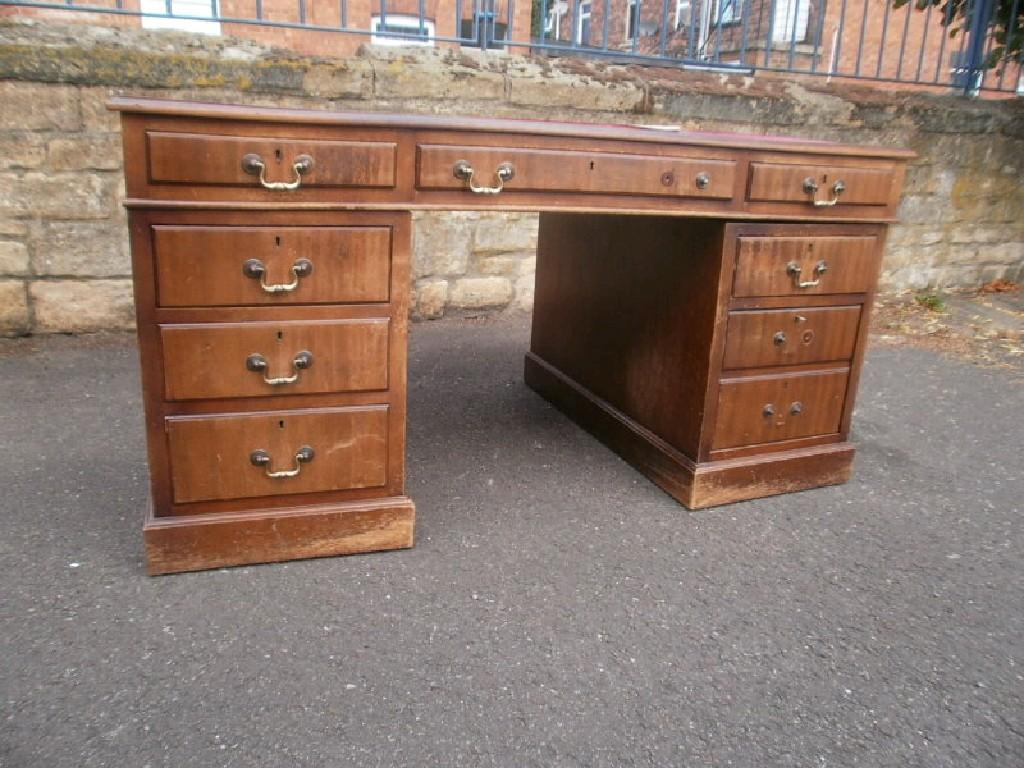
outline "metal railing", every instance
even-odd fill
[[[1024,13],[1024,0],[683,0],[483,0],[373,0],[369,6],[337,0],[0,0],[0,8],[32,9],[32,13],[65,10],[125,16],[144,27],[174,27],[253,38],[253,27],[291,29],[287,43],[261,34],[258,39],[303,49],[302,33],[338,33],[337,53],[342,56],[359,44],[455,46],[510,50],[556,56],[592,56],[666,66],[731,71],[796,73],[880,83],[888,86],[979,93],[1024,95],[1021,17]]]

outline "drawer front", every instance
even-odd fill
[[[265,165],[265,180],[269,183],[292,183],[299,179],[301,187],[339,187],[390,188],[395,186],[396,143],[390,142],[279,139],[271,137],[244,137],[151,131],[147,133],[149,182],[260,187],[259,171],[256,166],[243,167],[243,158],[254,156]],[[311,159],[311,166],[299,176],[293,166],[303,156]]]
[[[388,409],[383,406],[271,412],[256,414],[169,418],[166,423],[171,466],[173,496],[175,503],[378,487],[386,484]]]
[[[497,186],[497,168],[504,163],[510,163],[515,174],[502,185],[507,191],[538,192],[560,192],[648,195],[717,199],[733,198],[735,162],[729,159],[715,158],[707,159],[618,154],[561,150],[510,149],[470,146],[420,145],[418,156],[417,186],[422,189],[469,190],[469,180],[457,178],[453,170],[460,161],[468,162],[474,171],[473,183],[480,186]]]
[[[720,386],[716,423],[712,449],[722,449],[839,432],[849,370],[817,372],[723,380]]]
[[[869,292],[874,285],[878,270],[878,240],[873,236],[822,236],[818,237],[740,237],[734,276],[733,296],[740,297],[832,294]]]
[[[236,306],[270,304],[384,302],[389,300],[391,230],[387,227],[239,227],[158,225],[153,227],[153,242],[159,306],[167,307],[190,306]]]
[[[724,368],[735,368],[790,365],[851,359],[856,341],[861,311],[859,306],[832,307],[744,311],[734,311],[729,314],[725,347]]]
[[[385,318],[299,322],[253,322],[162,326],[160,332],[164,353],[165,395],[168,400],[181,400],[355,391],[380,391],[388,388],[388,350],[389,320]]]
[[[889,205],[895,179],[895,169],[890,166],[875,168],[856,168],[833,165],[786,164],[751,162],[747,199],[754,202],[792,202],[805,203],[811,206],[817,201],[827,203],[835,198],[837,206],[852,205]],[[836,195],[837,183],[844,188]]]

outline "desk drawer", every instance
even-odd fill
[[[734,276],[733,297],[739,297],[863,293],[873,289],[878,270],[878,241],[874,236],[766,237],[741,236],[738,240],[738,250]]]
[[[258,162],[263,164],[264,180],[270,184],[288,184],[298,181],[301,188],[324,187],[391,188],[395,186],[397,144],[393,142],[355,141],[312,139],[293,139],[149,131],[146,135],[148,146],[148,175],[150,183],[173,183],[199,185],[223,185],[260,188],[261,182]],[[301,174],[294,167],[308,157],[308,166]]]
[[[355,391],[382,391],[388,388],[388,350],[389,320],[384,318],[353,320],[226,323],[161,326],[160,333],[164,353],[165,395],[168,400],[181,400]]]
[[[381,405],[368,407],[269,412],[256,414],[173,417],[166,420],[174,498],[176,503],[378,487],[386,484],[388,407]]]
[[[856,340],[861,311],[859,306],[830,307],[729,312],[723,367],[727,369],[791,365],[831,361],[848,360],[852,357]]]
[[[849,369],[821,371],[721,380],[715,431],[711,446],[713,450],[773,442],[788,439],[837,433],[839,429],[845,398]]]
[[[159,306],[167,307],[188,306],[234,306],[272,304],[385,302],[389,300],[391,232],[390,227],[187,226],[155,225],[152,231]]]
[[[883,206],[889,204],[895,180],[895,169],[891,166],[871,168],[830,165],[792,164],[751,162],[747,199],[754,202],[786,202],[805,203],[809,206],[814,206],[814,202],[827,203],[835,198],[837,206],[860,205],[876,205]]]
[[[667,196],[726,200],[733,197],[735,161],[724,158],[670,157],[562,150],[512,149],[473,146],[421,145],[418,152],[417,186],[421,189],[470,190],[470,180],[457,177],[454,171],[457,163],[464,161],[473,169],[473,184],[491,188],[498,185],[497,172],[500,166],[508,163],[514,174],[501,184],[508,192],[560,192]]]

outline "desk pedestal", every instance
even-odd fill
[[[779,248],[802,248],[805,242],[842,250],[832,269],[847,272],[865,244],[875,265],[882,234],[872,225],[731,225],[720,221],[557,214],[541,215],[535,308],[530,351],[525,360],[526,383],[691,509],[845,482],[850,476],[855,448],[846,440],[856,374],[860,366],[873,272],[857,294],[808,293],[794,280],[778,282],[773,256]],[[745,255],[756,244],[756,289],[784,295],[741,297]]]

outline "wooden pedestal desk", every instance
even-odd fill
[[[525,381],[691,509],[846,481],[855,450],[847,440],[885,231],[896,211],[909,151],[749,136],[698,134],[620,126],[249,108],[118,98],[110,106],[121,112],[152,497],[144,534],[151,574],[407,547],[413,544],[414,506],[404,489],[407,336],[410,286],[411,212],[419,208],[540,211],[535,308]]]

